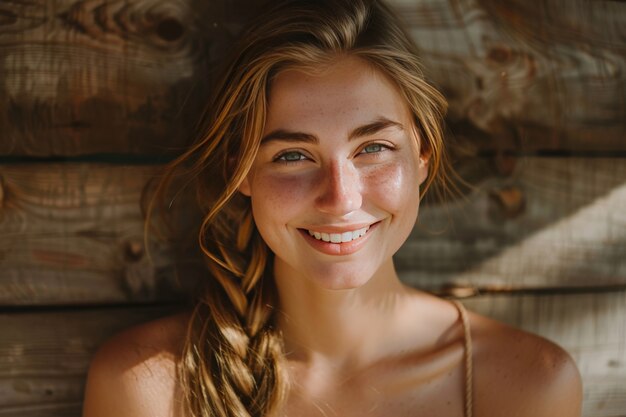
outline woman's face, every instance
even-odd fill
[[[328,289],[354,288],[363,284],[383,268],[391,265],[391,257],[407,238],[415,223],[419,205],[419,186],[427,176],[427,159],[416,157],[415,147],[417,143],[409,111],[396,86],[381,73],[359,58],[350,57],[339,60],[322,73],[314,76],[295,69],[281,72],[271,84],[266,125],[258,155],[240,191],[251,198],[253,216],[259,232],[275,255],[275,270],[294,272],[294,278],[304,277]]]

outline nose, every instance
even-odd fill
[[[334,161],[329,166],[322,170],[319,191],[315,201],[316,207],[319,211],[336,216],[344,215],[352,212],[360,208],[362,204],[361,183],[358,171],[349,161]]]

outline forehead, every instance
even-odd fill
[[[270,87],[266,131],[278,128],[305,130],[315,130],[326,127],[342,127],[349,128],[360,123],[365,123],[377,118],[384,117],[405,124],[411,119],[408,107],[397,86],[384,74],[369,63],[357,57],[343,57],[331,64],[326,64],[317,71],[308,71],[301,69],[292,69],[284,70],[275,77]]]

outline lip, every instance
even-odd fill
[[[376,229],[380,221],[372,224],[366,223],[364,224],[350,225],[350,228],[342,227],[332,227],[330,226],[312,229],[319,232],[330,233],[339,233],[356,230],[369,226],[367,233],[363,236],[350,242],[334,243],[326,242],[317,239],[309,235],[308,230],[299,228],[298,230],[308,244],[312,246],[315,249],[325,254],[339,256],[349,255],[356,252],[362,248],[365,244],[374,230]]]

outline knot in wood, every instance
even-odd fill
[[[497,64],[502,65],[506,64],[511,61],[513,57],[513,53],[509,47],[503,45],[499,46],[492,47],[488,52],[487,57],[488,60]]]
[[[491,199],[499,209],[499,212],[508,218],[514,218],[522,214],[525,208],[525,198],[522,190],[515,186],[508,186],[495,190],[491,191],[490,196]]]
[[[173,18],[165,18],[159,22],[156,28],[156,34],[162,39],[169,42],[173,42],[181,38],[184,32],[184,28],[182,24],[177,20]]]
[[[0,26],[8,27],[9,25],[13,25],[17,23],[19,19],[18,15],[14,12],[10,10],[2,10],[0,13]]]
[[[135,262],[139,261],[142,257],[144,253],[144,247],[142,243],[136,240],[128,240],[125,245],[125,257],[128,262]]]

